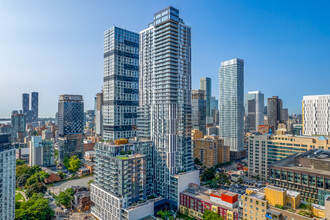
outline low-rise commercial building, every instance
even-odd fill
[[[194,158],[198,158],[202,164],[204,166],[208,167],[212,167],[216,165],[217,164],[228,162],[230,161],[230,149],[228,146],[224,146],[224,141],[222,138],[209,136],[202,139],[198,139],[194,141]]]
[[[303,200],[311,199],[321,205],[325,205],[324,201],[326,196],[330,195],[330,150],[317,150],[315,149],[304,153],[296,154],[281,160],[269,166],[269,178],[275,186],[283,187],[289,189],[295,190],[301,192],[301,196]]]
[[[206,209],[210,210],[222,217],[226,220],[238,220],[239,216],[238,215],[238,194],[233,193],[223,190],[213,191],[199,186],[195,184],[189,184],[188,189],[180,193],[180,204],[179,208],[180,212],[184,214],[188,214],[188,216],[199,220],[203,219],[203,215]]]
[[[266,180],[267,178],[268,165],[285,158],[291,155],[298,153],[303,153],[309,150],[314,149],[330,149],[330,144],[329,139],[325,137],[303,136],[281,135],[263,135],[258,134],[249,136],[248,141],[248,153],[249,159],[248,161],[249,173],[248,173],[250,177],[256,177],[262,180]]]
[[[304,219],[310,219],[297,214],[284,209],[277,208],[274,206],[281,207],[285,207],[295,209],[300,205],[300,193],[293,191],[289,191],[282,188],[271,186],[267,186],[266,188],[258,189],[247,189],[246,194],[242,196],[243,214],[243,220],[249,220],[280,219],[293,219],[297,220]]]

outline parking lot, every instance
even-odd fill
[[[50,192],[55,193],[53,194],[58,195],[60,192],[72,187],[73,186],[82,186],[87,187],[89,181],[94,179],[94,177],[93,176],[87,177],[71,180],[55,183],[50,187],[49,188]]]

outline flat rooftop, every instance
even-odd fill
[[[229,210],[233,211],[238,212],[238,208],[232,208],[225,206],[221,204],[219,204],[210,200],[210,193],[214,194],[216,194],[216,192],[211,190],[210,189],[211,193],[208,189],[201,187],[200,187],[198,191],[199,192],[194,193],[190,192],[187,190],[183,192],[182,193],[187,195],[191,197],[195,197],[196,198],[204,201],[214,205],[226,208]],[[228,191],[222,190],[219,191],[225,191],[223,192],[234,194],[235,196],[235,193],[232,193]]]

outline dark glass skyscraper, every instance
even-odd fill
[[[58,131],[59,137],[58,141],[59,149],[59,164],[63,165],[63,160],[72,156],[77,156],[82,159],[83,155],[83,143],[84,121],[84,106],[83,99],[81,95],[61,95],[59,99],[58,108]]]
[[[201,78],[200,79],[200,89],[205,91],[206,108],[206,116],[210,116],[211,114],[211,83],[211,78],[205,77]]]
[[[279,122],[281,119],[281,114],[283,106],[282,100],[277,97],[279,96],[274,96],[270,98],[268,98],[267,103],[267,111],[268,121],[268,125],[272,126],[273,129],[276,130]]]
[[[68,134],[72,134],[83,133],[84,129],[84,106],[83,99],[81,95],[61,95],[59,99],[58,108],[58,130],[59,136],[63,136]]]
[[[38,92],[32,92],[31,95],[31,118],[32,122],[37,122],[38,120]]]
[[[29,110],[29,94],[25,93],[23,94],[22,95],[22,106],[23,114],[27,114]]]
[[[197,129],[203,132],[203,134],[206,134],[206,115],[207,117],[206,111],[206,107],[205,90],[192,90],[192,125],[193,129]]]

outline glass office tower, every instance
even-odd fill
[[[136,121],[137,115],[136,110],[138,105],[139,95],[138,85],[139,79],[139,34],[119,28],[114,26],[104,32],[104,84],[103,107],[103,135],[104,139],[108,139],[130,138],[136,136]]]
[[[205,77],[201,78],[200,79],[200,89],[205,91],[206,108],[206,116],[211,116],[211,85],[211,78]]]
[[[242,151],[244,148],[243,140],[244,138],[244,61],[240,59],[235,58],[221,63],[219,78],[219,87],[220,91],[219,98],[219,127],[220,125],[219,135],[224,138],[224,145],[229,146],[231,151]]]
[[[83,99],[81,95],[61,95],[59,99],[58,106],[58,132],[59,136],[58,141],[59,150],[58,154],[59,154],[58,158],[59,164],[63,165],[63,161],[66,157],[69,158],[72,156],[77,156],[82,159],[83,157],[83,153],[84,119],[84,104]]]
[[[259,91],[251,91],[253,92],[249,92],[246,94],[245,105],[245,127],[246,131],[258,131],[258,126],[264,124],[264,94]]]

